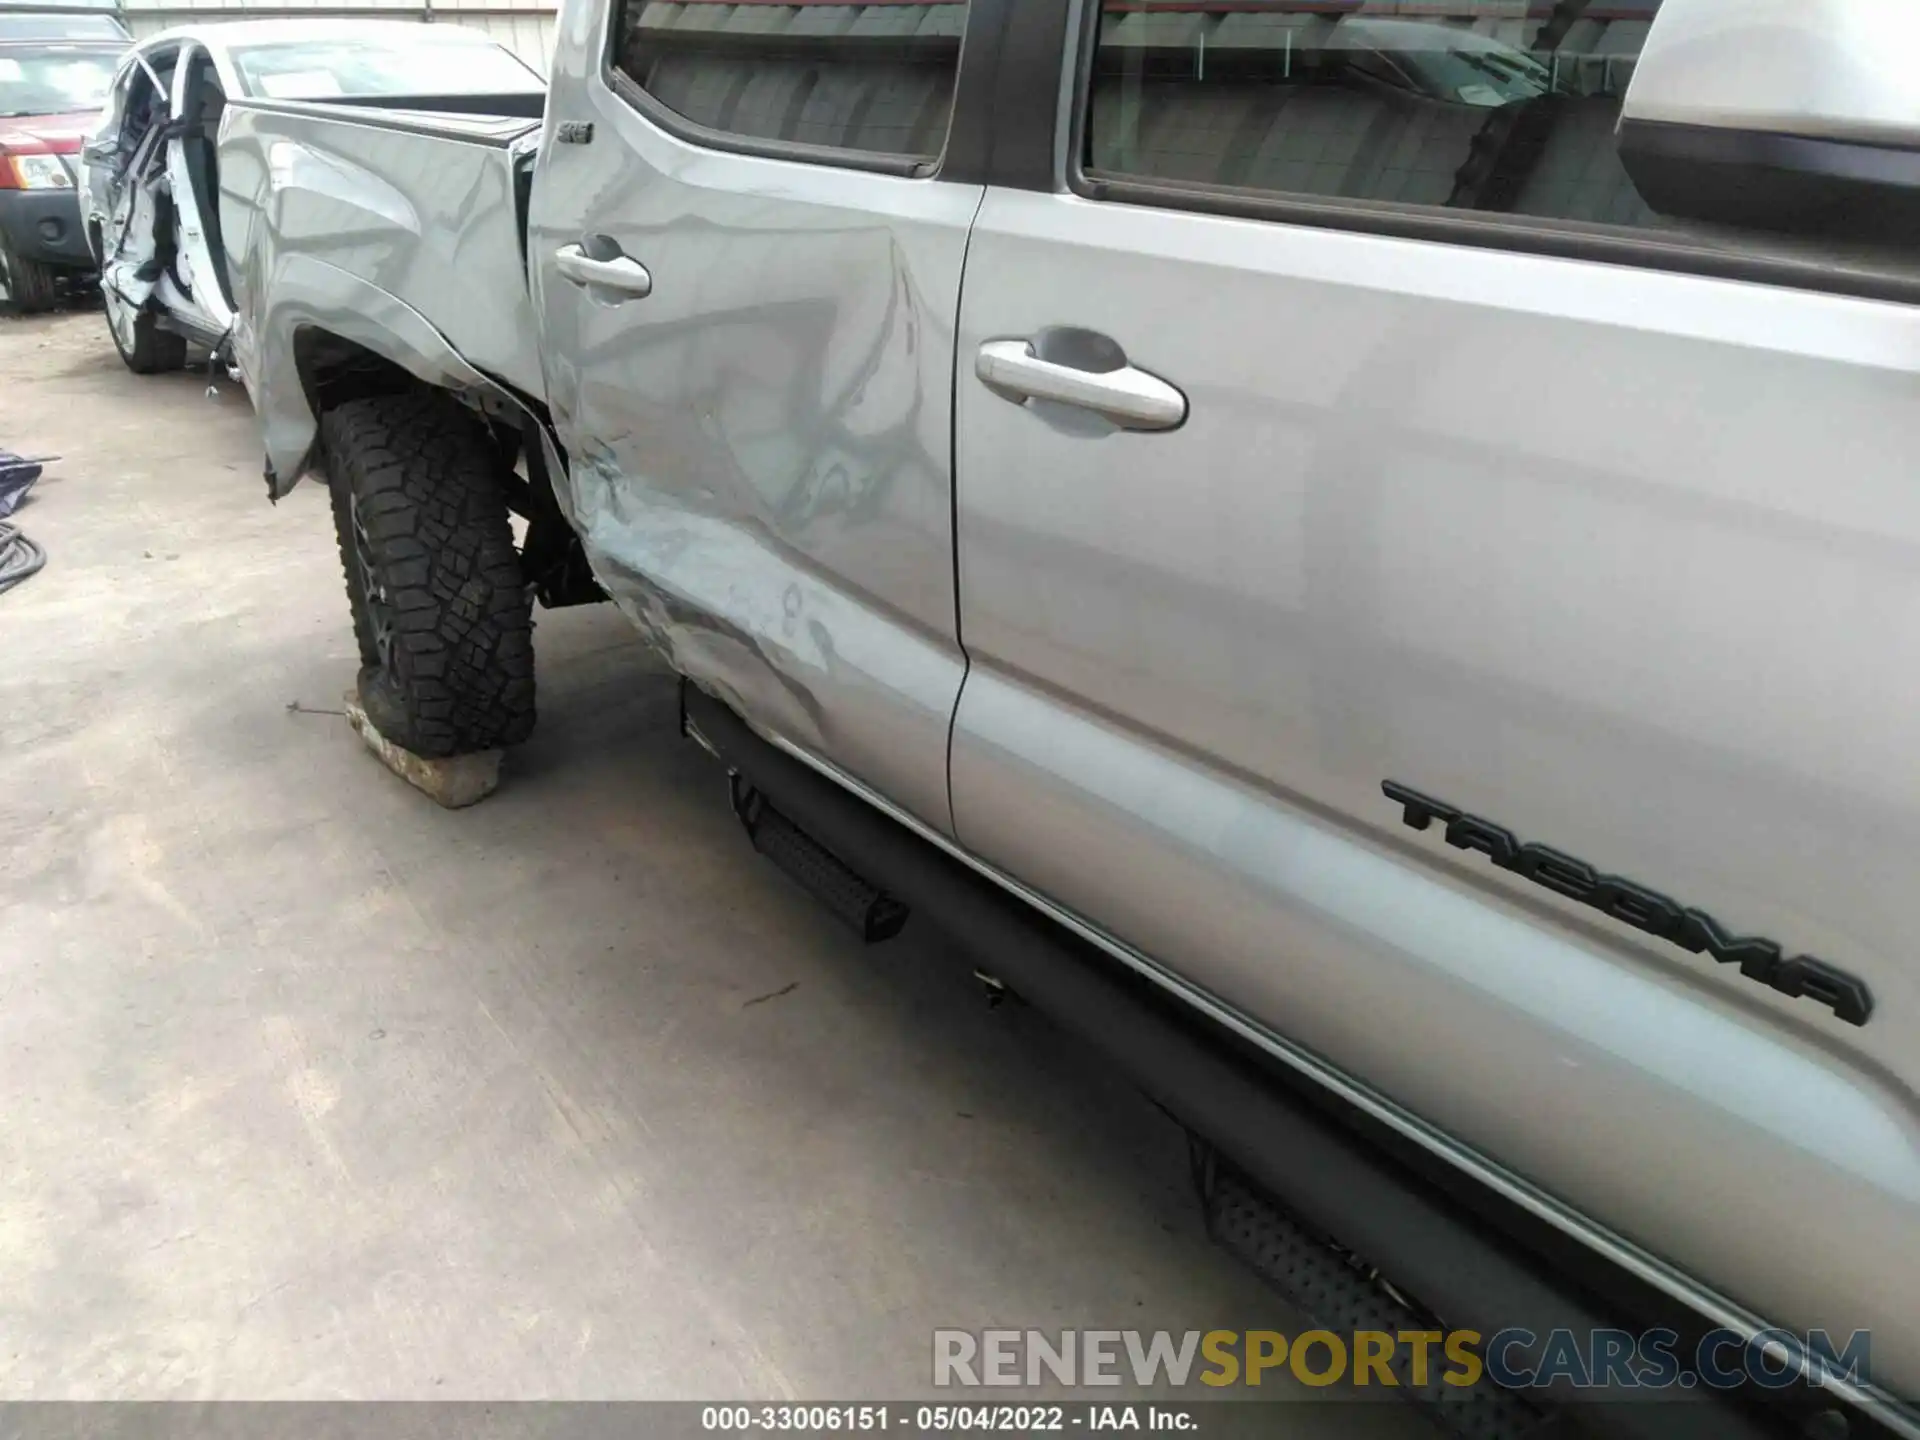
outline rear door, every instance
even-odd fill
[[[956,632],[951,510],[952,365],[963,253],[982,187],[953,179],[944,157],[968,9],[964,2],[740,5],[629,0],[612,6],[575,5],[562,18],[528,247],[554,421],[570,456],[575,523],[616,601],[691,675],[767,731],[839,767],[934,829],[949,830],[945,743],[964,668]]]
[[[1264,1032],[1271,1045],[1466,1164],[1488,1163],[1577,1233],[1596,1222],[1645,1246],[1683,1291],[1697,1278],[1786,1323],[1920,1334],[1903,1267],[1920,1219],[1912,874],[1919,863],[1920,490],[1913,481],[1920,312],[1839,268],[1837,253],[1785,256],[1675,233],[1641,203],[1613,151],[1613,124],[1658,0],[1538,5],[1111,0],[1089,6],[1070,147],[1056,191],[990,190],[972,237],[961,323],[957,453],[962,635],[972,666],[954,728],[951,780],[958,841]],[[1876,1007],[1785,996],[1632,921],[1689,909],[1723,941],[1764,936],[1863,980]]]

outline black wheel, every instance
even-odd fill
[[[40,313],[53,308],[58,301],[58,272],[53,268],[18,255],[4,234],[0,234],[0,309],[22,314]]]
[[[530,594],[516,553],[500,479],[501,461],[482,423],[447,395],[427,389],[348,402],[324,413],[319,430],[361,666],[357,691],[371,721],[388,739],[420,756],[440,758],[524,742],[535,725],[535,691]]]
[[[156,316],[143,308],[136,308],[117,294],[109,284],[102,283],[101,290],[104,311],[117,351],[129,369],[139,375],[183,370],[187,359],[187,343],[184,337],[159,328]]]

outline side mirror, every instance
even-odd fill
[[[1679,219],[1853,241],[1920,246],[1920,3],[1914,0],[1661,0],[1626,96],[1620,120],[1620,157],[1641,196],[1656,212]]]

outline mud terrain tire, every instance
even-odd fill
[[[322,415],[320,439],[361,666],[357,692],[370,720],[390,740],[419,756],[435,759],[522,743],[536,722],[530,595],[514,545],[496,451],[479,420],[442,392],[422,390],[348,401]]]

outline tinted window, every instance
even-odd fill
[[[237,47],[231,57],[249,95],[280,99],[322,99],[339,96],[500,94],[543,90],[542,79],[508,50],[469,32],[448,34],[445,27],[420,25],[418,35],[372,38],[360,36]]]
[[[1613,129],[1658,0],[1224,0],[1103,0],[1091,98],[1086,164],[1101,173],[1288,193],[1626,225],[1658,225],[1618,161]]]
[[[617,22],[615,67],[661,104],[701,126],[749,139],[784,141],[852,151],[931,159],[944,147],[966,10],[965,0],[889,0],[885,3],[715,3],[711,0],[624,0]]]

